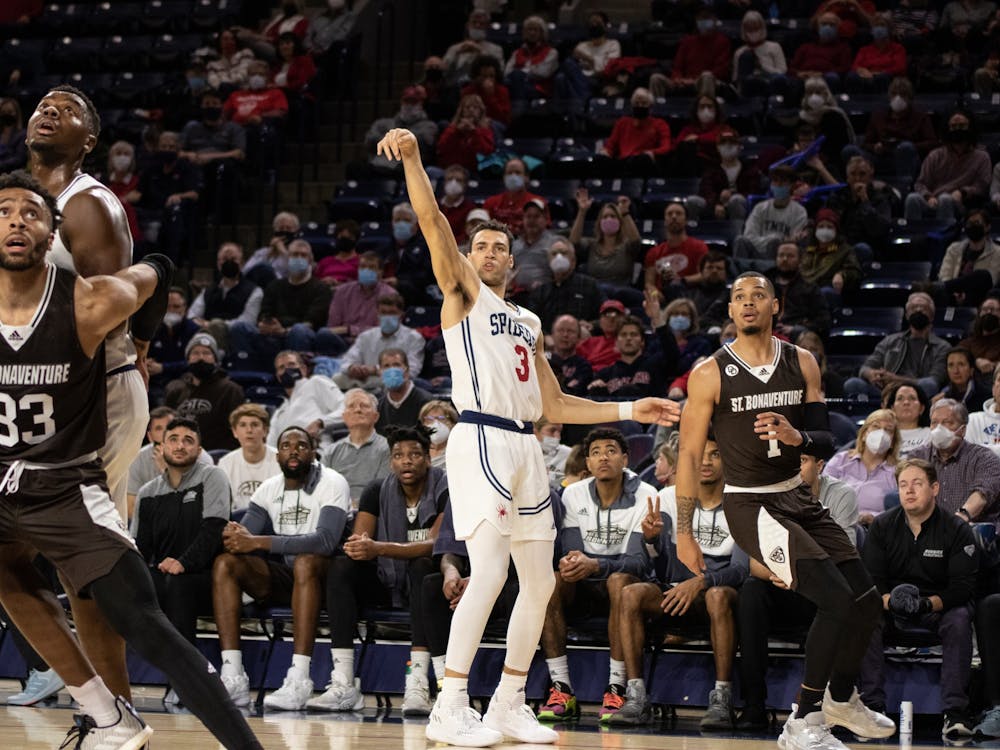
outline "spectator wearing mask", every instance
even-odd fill
[[[326,55],[338,45],[346,41],[355,24],[356,17],[353,11],[347,7],[346,0],[327,0],[327,6],[323,12],[313,17],[309,24],[304,41],[305,47],[315,58],[321,58]]]
[[[976,369],[979,374],[991,377],[1000,361],[1000,295],[992,292],[981,304],[970,335],[958,344],[972,352],[976,363]]]
[[[437,399],[425,403],[420,410],[418,417],[419,421],[428,431],[430,442],[429,448],[431,465],[438,468],[445,469],[445,457],[448,440],[451,431],[458,422],[460,416],[450,402]]]
[[[229,120],[244,127],[251,126],[256,128],[268,121],[276,122],[284,119],[288,112],[288,101],[282,89],[269,84],[270,69],[264,60],[256,60],[250,63],[248,71],[249,75],[246,88],[238,89],[230,94],[223,105],[223,114]]]
[[[370,482],[383,480],[389,473],[389,447],[385,437],[376,432],[375,425],[378,419],[378,400],[374,395],[364,390],[355,388],[344,393],[342,420],[349,433],[330,445],[324,452],[321,461],[324,466],[335,469],[344,476],[350,486],[352,505],[356,509],[362,493]]]
[[[991,397],[984,402],[981,410],[970,414],[966,438],[970,442],[989,447],[995,452],[1000,454],[1000,367],[996,367],[992,377]]]
[[[234,242],[224,242],[219,248],[216,259],[217,281],[201,291],[192,303],[187,316],[213,336],[222,348],[228,348],[228,332],[230,327],[238,321],[251,325],[255,324],[258,318],[263,297],[263,290],[244,276],[242,272],[244,262],[242,246]]]
[[[850,41],[854,39],[859,29],[865,26],[870,26],[875,20],[876,7],[871,0],[823,0],[813,14],[814,19],[828,12],[835,14],[840,21],[838,33],[841,37]]]
[[[187,316],[187,300],[184,289],[172,286],[168,294],[167,308],[163,320],[150,344],[147,356],[147,367],[150,377],[151,399],[155,402],[159,401],[168,382],[178,377],[187,369],[186,350],[189,343],[199,330],[199,326]]]
[[[633,92],[630,99],[631,114],[622,116],[615,122],[611,134],[597,151],[597,164],[598,170],[609,174],[646,177],[655,175],[657,161],[666,157],[672,147],[670,126],[663,118],[649,116],[653,100],[649,89],[639,87]]]
[[[535,436],[541,445],[542,452],[548,474],[550,486],[554,489],[560,488],[565,474],[565,462],[572,448],[561,443],[562,424],[550,422],[543,416],[533,422]]]
[[[199,119],[188,122],[181,131],[181,151],[177,156],[201,167],[204,190],[202,204],[208,212],[216,211],[220,222],[231,218],[235,213],[234,202],[231,197],[236,189],[238,175],[237,164],[245,159],[247,151],[246,133],[243,127],[234,122],[225,120],[222,115],[222,100],[217,92],[209,90],[201,95]]]
[[[869,121],[864,138],[865,149],[874,155],[875,165],[879,173],[893,170],[897,175],[913,177],[917,175],[921,162],[938,144],[937,138],[931,116],[914,104],[914,86],[906,77],[897,77],[890,82],[888,90],[888,108],[875,111]]]
[[[402,177],[402,165],[398,162],[390,162],[387,158],[376,153],[375,146],[392,128],[405,128],[411,131],[417,139],[424,163],[429,164],[433,163],[433,150],[438,134],[438,126],[428,116],[424,106],[427,96],[425,89],[417,85],[411,85],[403,90],[400,102],[400,108],[395,116],[377,119],[372,123],[364,137],[366,152],[372,154],[368,161],[369,170],[360,170],[359,178],[371,173],[393,177]]]
[[[179,158],[181,147],[181,138],[176,132],[166,131],[159,135],[157,148],[151,165],[141,172],[135,194],[138,217],[148,239],[162,252],[168,255],[179,265],[185,260],[190,260],[189,254],[195,240],[198,204],[201,186],[200,171],[188,161]]]
[[[944,138],[945,144],[931,151],[923,163],[913,191],[906,198],[904,214],[908,220],[917,220],[929,214],[950,223],[961,219],[970,201],[982,200],[987,197],[991,178],[991,167],[989,154],[979,146],[977,131],[971,115],[962,111],[956,111],[949,118]]]
[[[817,285],[807,280],[801,272],[802,250],[796,242],[783,242],[777,248],[775,268],[765,273],[774,285],[776,295],[780,302],[779,317],[774,330],[794,342],[803,331],[812,330],[824,336],[829,330],[832,322],[829,308],[825,298]]]
[[[792,188],[797,178],[795,170],[785,164],[770,169],[770,199],[758,202],[750,212],[743,229],[743,234],[736,238],[733,247],[733,258],[769,260],[774,258],[779,244],[789,238],[795,240],[803,236],[808,222],[808,216],[804,207],[791,199]]]
[[[139,226],[134,202],[138,201],[140,196],[138,192],[139,178],[134,146],[127,141],[121,140],[112,144],[108,153],[107,173],[103,181],[119,199],[125,211],[134,245],[138,243],[142,237]],[[3,163],[3,123],[4,108],[8,100],[0,100],[0,164]],[[9,168],[0,168],[0,173],[11,171],[20,167],[13,166]],[[24,137],[22,132],[22,143]]]
[[[416,215],[410,203],[402,201],[393,207],[391,216],[393,237],[392,244],[387,251],[383,251],[383,278],[385,282],[395,287],[408,306],[424,304],[430,301],[427,289],[435,284],[429,251],[419,230]]]
[[[700,358],[708,356],[713,349],[712,342],[702,333],[697,310],[693,302],[689,298],[682,297],[673,300],[660,311],[658,301],[652,298],[647,298],[644,308],[659,335],[662,327],[664,335],[668,329],[673,337],[669,339],[663,335],[659,336],[668,374],[682,374],[690,370]]]
[[[540,284],[533,289],[528,300],[528,307],[538,315],[542,323],[543,330],[549,330],[559,315],[568,314],[584,320],[591,320],[597,317],[603,296],[599,286],[593,278],[577,270],[575,250],[571,242],[564,237],[557,235],[547,250],[548,265],[552,275],[552,282]]]
[[[477,58],[473,61],[470,71],[470,80],[461,90],[462,96],[473,94],[479,95],[484,104],[487,116],[490,120],[496,136],[500,137],[510,122],[512,108],[509,89],[502,81],[501,63],[489,54]]]
[[[852,63],[852,53],[850,45],[840,34],[841,19],[833,12],[824,12],[812,20],[816,33],[816,39],[802,44],[797,48],[789,66],[789,73],[801,81],[814,77],[823,77],[832,90],[840,91],[841,77],[847,73]]]
[[[860,523],[867,526],[885,510],[885,496],[897,490],[895,472],[901,438],[894,412],[887,409],[879,409],[868,415],[858,432],[855,447],[836,454],[827,463],[822,472],[826,475],[844,482],[853,488],[857,496],[857,505]]]
[[[589,362],[577,353],[577,347],[581,339],[582,327],[579,319],[571,315],[563,314],[554,320],[551,330],[552,345],[546,347],[546,356],[554,373],[564,391],[573,395],[582,395],[592,378],[593,370]]]
[[[377,299],[379,323],[377,328],[372,328],[360,333],[349,350],[342,356],[340,372],[333,378],[344,391],[358,386],[370,391],[378,390],[381,386],[378,363],[380,354],[387,349],[401,350],[406,353],[408,369],[419,375],[423,364],[424,340],[420,333],[400,323],[405,309],[403,300],[398,293],[393,292]]]
[[[981,412],[984,402],[991,396],[990,389],[975,378],[975,362],[974,357],[970,351],[961,347],[954,347],[948,351],[946,359],[947,380],[943,389],[933,398],[932,403],[945,397],[963,403],[968,412]]]
[[[689,236],[686,230],[688,218],[686,206],[680,200],[666,204],[664,211],[664,226],[666,239],[647,252],[644,262],[644,285],[647,292],[656,292],[665,290],[667,286],[679,281],[687,285],[696,285],[701,281],[700,264],[702,259],[708,252],[708,247],[703,241]]]
[[[835,184],[839,182],[826,168],[825,164],[838,165],[842,162],[841,155],[844,148],[854,146],[856,139],[856,135],[849,117],[836,100],[826,79],[818,75],[805,79],[799,114],[800,121],[813,126],[816,133],[822,133],[825,139],[822,144],[818,157],[806,162],[826,184]],[[839,174],[839,166],[834,168]]]
[[[894,39],[888,18],[883,15],[877,15],[872,18],[871,27],[872,43],[863,46],[858,50],[846,79],[846,88],[851,93],[869,93],[885,91],[893,77],[907,75],[907,56],[905,47]]]
[[[587,39],[578,43],[562,64],[561,69],[555,80],[557,98],[579,103],[577,114],[582,113],[582,105],[587,99],[600,91],[601,78],[609,61],[621,57],[621,47],[619,41],[608,37],[610,20],[606,14],[600,11],[592,11],[586,20]]]
[[[684,176],[698,176],[709,166],[718,162],[717,146],[718,138],[724,123],[725,116],[721,109],[721,105],[714,95],[704,93],[697,96],[692,103],[690,122],[678,133],[673,145],[675,169]]]
[[[400,348],[386,348],[378,355],[378,365],[382,388],[382,395],[379,401],[378,431],[385,436],[389,429],[396,426],[410,427],[418,423],[420,411],[424,404],[434,399],[432,395],[412,382],[408,355]]]
[[[726,82],[729,78],[732,51],[729,38],[718,28],[718,20],[714,11],[709,6],[698,10],[695,16],[695,32],[683,36],[675,54],[670,77],[664,81],[667,90],[671,92],[692,92],[703,74],[709,74],[713,82]]]
[[[549,264],[548,250],[558,236],[548,229],[549,216],[547,203],[541,198],[531,200],[525,203],[522,212],[522,227],[511,247],[511,254],[514,260],[513,279],[509,285],[519,294],[529,294],[542,285],[550,283],[554,276]]]
[[[284,0],[278,12],[267,22],[263,24],[259,32],[240,27],[235,28],[238,40],[253,50],[256,55],[267,60],[273,60],[277,57],[276,47],[282,33],[294,33],[299,39],[304,39],[307,33],[309,24],[308,18],[304,15],[301,0]]]
[[[26,131],[24,126],[23,117],[20,105],[15,98],[0,98],[0,173],[5,173],[24,167],[27,163]]]
[[[357,280],[360,257],[356,249],[357,243],[360,237],[360,227],[354,220],[346,219],[337,222],[334,227],[333,234],[333,253],[322,258],[318,261],[315,273],[317,277],[332,287],[336,288],[343,283]]]
[[[218,467],[227,477],[232,493],[232,511],[246,509],[256,489],[266,480],[280,473],[276,449],[265,443],[270,424],[270,416],[267,410],[259,404],[248,403],[239,405],[230,415],[229,422],[234,436],[239,443],[239,447],[219,459]]]
[[[741,21],[740,35],[745,45],[738,48],[734,54],[732,66],[733,80],[743,97],[764,96],[774,93],[787,72],[786,59],[780,43],[767,39],[767,27],[763,17],[757,10],[747,10]]]
[[[840,217],[830,209],[824,208],[817,212],[814,232],[815,244],[810,243],[803,254],[800,269],[801,274],[805,280],[823,289],[828,298],[838,302],[843,292],[856,289],[863,275],[861,265],[854,248],[839,236]]]
[[[494,135],[489,122],[482,99],[476,94],[463,95],[451,122],[441,134],[436,145],[437,163],[441,166],[457,164],[469,170],[477,169],[477,155],[489,155],[495,150]]]
[[[443,194],[439,201],[439,208],[448,220],[457,244],[461,245],[467,241],[465,226],[469,219],[470,212],[476,208],[475,204],[466,194],[469,177],[469,170],[459,164],[451,164],[444,170],[443,183]]]
[[[947,303],[962,306],[979,306],[1000,277],[1000,248],[988,234],[991,224],[989,213],[983,209],[973,209],[966,214],[964,227],[966,237],[948,245],[938,273],[938,280],[943,286]]]
[[[339,357],[353,342],[359,334],[379,325],[378,300],[388,295],[396,295],[395,289],[382,280],[382,261],[374,251],[368,251],[359,255],[357,281],[344,282],[336,288],[328,313],[327,326],[318,331],[315,345],[318,353]]]
[[[504,70],[506,83],[510,91],[512,100],[523,110],[527,101],[540,97],[550,97],[553,92],[553,81],[559,65],[558,51],[548,42],[548,28],[543,18],[535,15],[526,17],[522,24],[522,44],[514,50],[508,59]]]
[[[874,181],[875,168],[866,156],[854,155],[848,161],[846,167],[846,186],[837,190],[828,198],[826,206],[840,216],[840,234],[845,241],[854,246],[859,257],[870,259],[889,250],[889,236],[893,221],[892,215],[895,198],[891,187],[880,181]]]
[[[698,195],[687,196],[686,205],[692,220],[706,219],[733,220],[745,220],[748,210],[748,196],[761,194],[762,188],[762,176],[754,162],[739,159],[742,146],[739,132],[726,124],[720,129],[716,146],[719,158],[717,163],[708,164],[700,179]]]
[[[267,245],[256,250],[247,261],[243,269],[248,278],[263,289],[276,278],[285,278],[288,274],[288,250],[290,243],[299,235],[300,223],[297,215],[288,211],[281,211],[275,215],[272,221],[272,236]]]
[[[186,349],[188,372],[167,384],[164,402],[181,416],[195,419],[198,423],[202,438],[202,446],[209,451],[223,448],[231,450],[239,445],[228,426],[228,415],[245,400],[243,388],[231,380],[219,366],[220,359],[218,347],[214,339],[206,333],[199,333],[190,340]]]
[[[317,443],[324,429],[340,421],[344,403],[344,397],[341,391],[329,376],[315,372],[311,377],[301,354],[296,351],[287,350],[278,353],[274,361],[275,379],[285,391],[285,397],[280,405],[273,412],[267,436],[267,445],[276,449],[279,435],[292,426],[301,426]]]
[[[486,39],[490,21],[489,13],[485,10],[476,8],[471,12],[465,27],[465,38],[449,46],[444,55],[445,79],[450,85],[458,85],[477,78],[476,62],[485,56],[494,60],[498,67],[503,64],[503,49],[498,45]],[[498,82],[501,76],[497,75],[494,80]]]
[[[523,219],[524,209],[529,201],[539,201],[544,206],[544,199],[526,190],[528,176],[525,162],[518,158],[512,158],[505,163],[503,176],[504,192],[488,197],[484,202],[483,207],[492,218],[505,223],[516,237],[520,236],[523,230]]]
[[[255,58],[253,50],[242,45],[234,31],[230,29],[223,29],[219,32],[216,49],[203,48],[194,52],[198,58],[206,60],[207,85],[215,91],[230,91],[245,87],[249,76],[249,65]]]
[[[585,260],[587,274],[597,282],[605,294],[621,299],[629,305],[641,304],[641,294],[631,286],[642,247],[639,231],[630,213],[631,199],[622,194],[613,202],[608,202],[601,206],[594,227],[594,237],[583,238],[584,219],[594,202],[586,188],[581,187],[576,191],[577,213],[570,231],[569,238]]]

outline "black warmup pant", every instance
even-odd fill
[[[192,644],[196,645],[197,618],[199,614],[212,614],[212,575],[210,571],[206,571],[176,575],[165,574],[154,568],[149,568],[161,609],[180,634]]]

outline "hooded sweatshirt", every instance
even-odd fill
[[[966,441],[989,447],[995,452],[1000,454],[1000,416],[998,412],[996,400],[992,398],[985,402],[981,411],[970,414],[966,434]]]

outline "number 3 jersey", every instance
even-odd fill
[[[753,367],[742,360],[727,343],[714,354],[720,374],[719,401],[713,412],[713,430],[724,462],[727,491],[732,487],[759,488],[783,483],[799,475],[800,467],[800,453],[798,448],[775,441],[761,440],[754,430],[754,423],[761,412],[773,412],[783,415],[797,429],[803,428],[805,383],[795,346],[773,338],[775,356],[769,364]]]
[[[101,448],[105,441],[106,428],[105,357],[103,343],[91,359],[83,350],[77,334],[74,301],[76,274],[49,264],[45,289],[35,314],[28,325],[12,326],[0,323],[0,464],[20,460],[36,463],[61,463],[73,460]]]
[[[506,303],[484,284],[480,283],[478,298],[466,317],[458,324],[442,331],[452,375],[452,400],[459,411],[470,410],[526,422],[536,420],[542,413],[541,395],[534,359],[538,340],[541,334],[541,325],[538,316],[524,308]]]

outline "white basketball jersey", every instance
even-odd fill
[[[106,341],[106,364],[108,372],[136,362],[136,352],[130,337],[125,332],[108,337]],[[117,197],[110,189],[88,174],[79,173],[56,199],[57,206],[61,212],[72,196],[86,190],[97,189],[108,192],[114,199],[112,205],[117,207],[124,214]],[[77,272],[72,254],[63,241],[61,231],[57,231],[51,247],[47,256],[47,260],[62,268]],[[131,261],[133,250],[130,235],[129,240],[129,257]]]
[[[542,402],[534,358],[541,327],[539,318],[527,309],[505,302],[481,282],[477,300],[468,314],[459,324],[442,331],[452,374],[452,401],[459,410],[474,410],[513,420],[533,421],[542,415]]]

